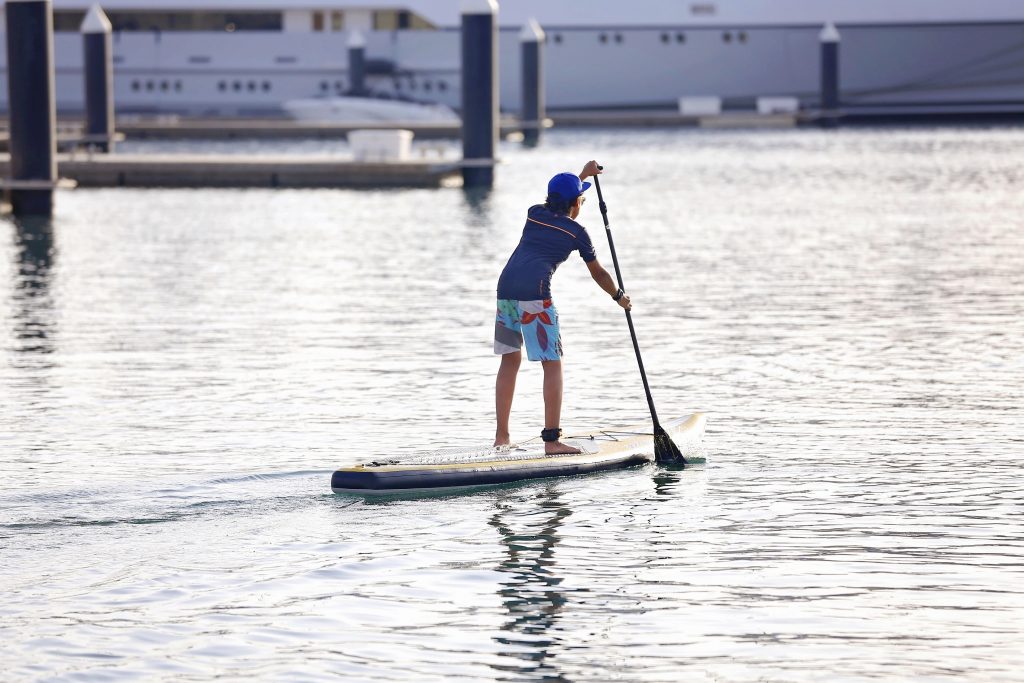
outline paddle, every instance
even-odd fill
[[[626,317],[654,427],[654,442],[655,460],[658,464],[678,466],[685,466],[686,461],[680,450],[660,424],[658,418],[646,375],[630,311],[625,309]],[[625,290],[618,262],[608,218],[607,207],[604,201],[598,176],[596,174],[593,178],[599,201],[599,205],[602,216],[611,253],[619,290]],[[597,167],[603,170],[602,166]]]

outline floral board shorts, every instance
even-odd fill
[[[495,325],[494,354],[504,354],[519,351],[525,341],[528,359],[532,361],[560,360],[562,355],[562,347],[558,322],[558,312],[551,299],[524,301],[505,299],[498,299]]]

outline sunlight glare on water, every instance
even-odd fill
[[[566,680],[709,681],[1018,680],[1024,661],[1024,539],[1020,474],[1024,330],[1023,131],[1009,128],[738,132],[642,130],[553,131],[539,150],[504,144],[496,189],[484,196],[444,190],[79,190],[61,193],[53,224],[0,221],[0,506],[0,656],[6,681],[252,678],[263,680]],[[602,182],[652,390],[663,420],[700,409],[710,414],[704,466],[673,473],[652,467],[443,496],[370,500],[329,493],[332,468],[410,445],[426,449],[485,443],[492,437],[494,284],[549,176],[596,158],[608,168]],[[564,427],[571,431],[645,423],[649,418],[623,317],[573,256],[553,280],[566,349]],[[525,363],[513,415],[513,438],[533,438],[541,429],[540,368]],[[612,267],[595,197],[582,210],[602,262]]]

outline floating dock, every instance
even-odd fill
[[[371,122],[345,124],[300,122],[287,119],[156,119],[120,119],[117,124],[118,140],[175,140],[190,139],[213,140],[250,139],[344,139],[353,130],[391,130],[399,128],[413,131],[415,140],[458,140],[461,136],[461,125],[425,122],[406,124]],[[786,128],[817,125],[823,116],[817,110],[803,110],[795,114],[760,114],[754,111],[728,110],[716,115],[703,116],[683,115],[673,108],[635,110],[568,110],[549,112],[545,127],[689,127],[727,129]],[[1018,105],[964,106],[910,106],[842,107],[837,112],[838,119],[848,123],[865,124],[919,124],[1012,119],[1022,113]],[[58,150],[82,145],[81,123],[67,119],[58,129]],[[500,133],[503,138],[516,138],[524,128],[517,119],[506,117],[501,120]],[[8,132],[0,125],[0,152],[8,151]]]
[[[845,124],[868,125],[939,125],[954,123],[1012,120],[1019,121],[1024,109],[1020,104],[999,105],[859,106],[842,106],[830,114],[816,109],[804,109],[794,113],[763,114],[750,110],[728,110],[712,115],[687,115],[671,108],[632,110],[577,110],[549,111],[548,115],[555,127],[634,127],[664,127],[728,129],[750,129],[812,127],[820,125],[823,119],[832,118]]]
[[[158,119],[118,120],[116,128],[130,140],[223,139],[343,139],[353,130],[386,130],[401,129],[413,131],[415,140],[460,139],[462,134],[461,124],[437,122],[382,122],[324,123],[295,121],[288,119],[179,119],[163,120]],[[499,133],[503,137],[520,132],[522,127],[517,119],[502,118]]]
[[[442,159],[378,162],[366,162],[326,157],[311,157],[307,155],[136,155],[104,154],[71,156],[62,154],[57,157],[59,176],[75,181],[80,187],[262,187],[325,188],[353,187],[368,188],[395,187],[436,187],[460,184],[463,161],[456,159],[448,160]],[[0,177],[10,176],[9,155],[0,153]]]
[[[651,109],[647,110],[592,110],[547,112],[555,127],[690,127],[713,128],[793,128],[801,122],[797,115],[783,114],[760,114],[753,112],[741,111],[702,116],[680,114],[678,110],[666,109]]]
[[[413,122],[407,123],[378,121],[343,123],[302,122],[289,119],[199,119],[170,117],[134,118],[121,117],[117,120],[118,140],[170,140],[193,139],[207,140],[258,139],[345,139],[352,130],[387,130],[402,129],[412,131],[416,140],[456,140],[462,137],[462,125],[440,122]],[[62,120],[58,130],[58,147],[66,148],[78,143],[82,137],[82,122],[71,119]],[[517,118],[503,117],[500,123],[499,133],[503,139],[521,133],[523,127]],[[0,126],[0,151],[8,151],[8,132],[5,126]]]

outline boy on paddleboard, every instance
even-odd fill
[[[588,162],[578,176],[571,173],[559,173],[549,181],[546,202],[530,207],[520,242],[506,264],[498,281],[494,349],[502,357],[496,381],[497,426],[494,446],[510,445],[509,421],[516,380],[522,357],[521,350],[525,340],[528,360],[541,362],[544,371],[543,392],[545,408],[545,426],[541,433],[547,454],[573,454],[581,451],[561,442],[560,415],[563,390],[561,360],[562,348],[557,311],[551,298],[550,281],[556,269],[574,251],[579,251],[595,282],[624,309],[631,310],[630,298],[615,283],[611,275],[599,264],[593,244],[585,228],[575,221],[585,200],[584,192],[592,185],[584,179],[601,173],[600,166],[593,160]]]

